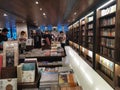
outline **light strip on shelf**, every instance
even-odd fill
[[[111,3],[116,0],[111,0],[109,1],[98,8],[96,9],[98,10]]]
[[[92,59],[93,55],[93,52],[92,51],[88,51],[88,57],[89,55]]]
[[[93,14],[94,12],[93,11],[91,12],[84,17],[87,17]]]

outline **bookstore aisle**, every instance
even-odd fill
[[[80,57],[71,47],[67,46],[65,47],[66,53],[66,60],[68,61],[68,65],[71,67],[74,72],[75,77],[80,87],[81,85],[82,87],[82,89],[85,90],[114,90],[99,74],[93,69]]]

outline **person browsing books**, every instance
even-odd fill
[[[60,33],[58,37],[59,37],[59,40],[61,44],[61,46],[63,49],[66,44],[66,34],[62,31],[60,31]]]

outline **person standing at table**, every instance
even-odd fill
[[[61,44],[61,46],[63,49],[66,44],[66,34],[62,31],[60,31],[60,33],[58,37],[59,37],[59,40]]]

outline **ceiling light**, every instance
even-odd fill
[[[44,16],[47,14],[43,13]]]
[[[6,12],[5,14],[4,12],[3,16],[7,16]]]
[[[42,8],[40,8],[40,11],[42,11]]]
[[[34,3],[39,4],[39,2],[37,1]]]
[[[78,12],[74,12],[74,15],[78,14],[76,13]]]

